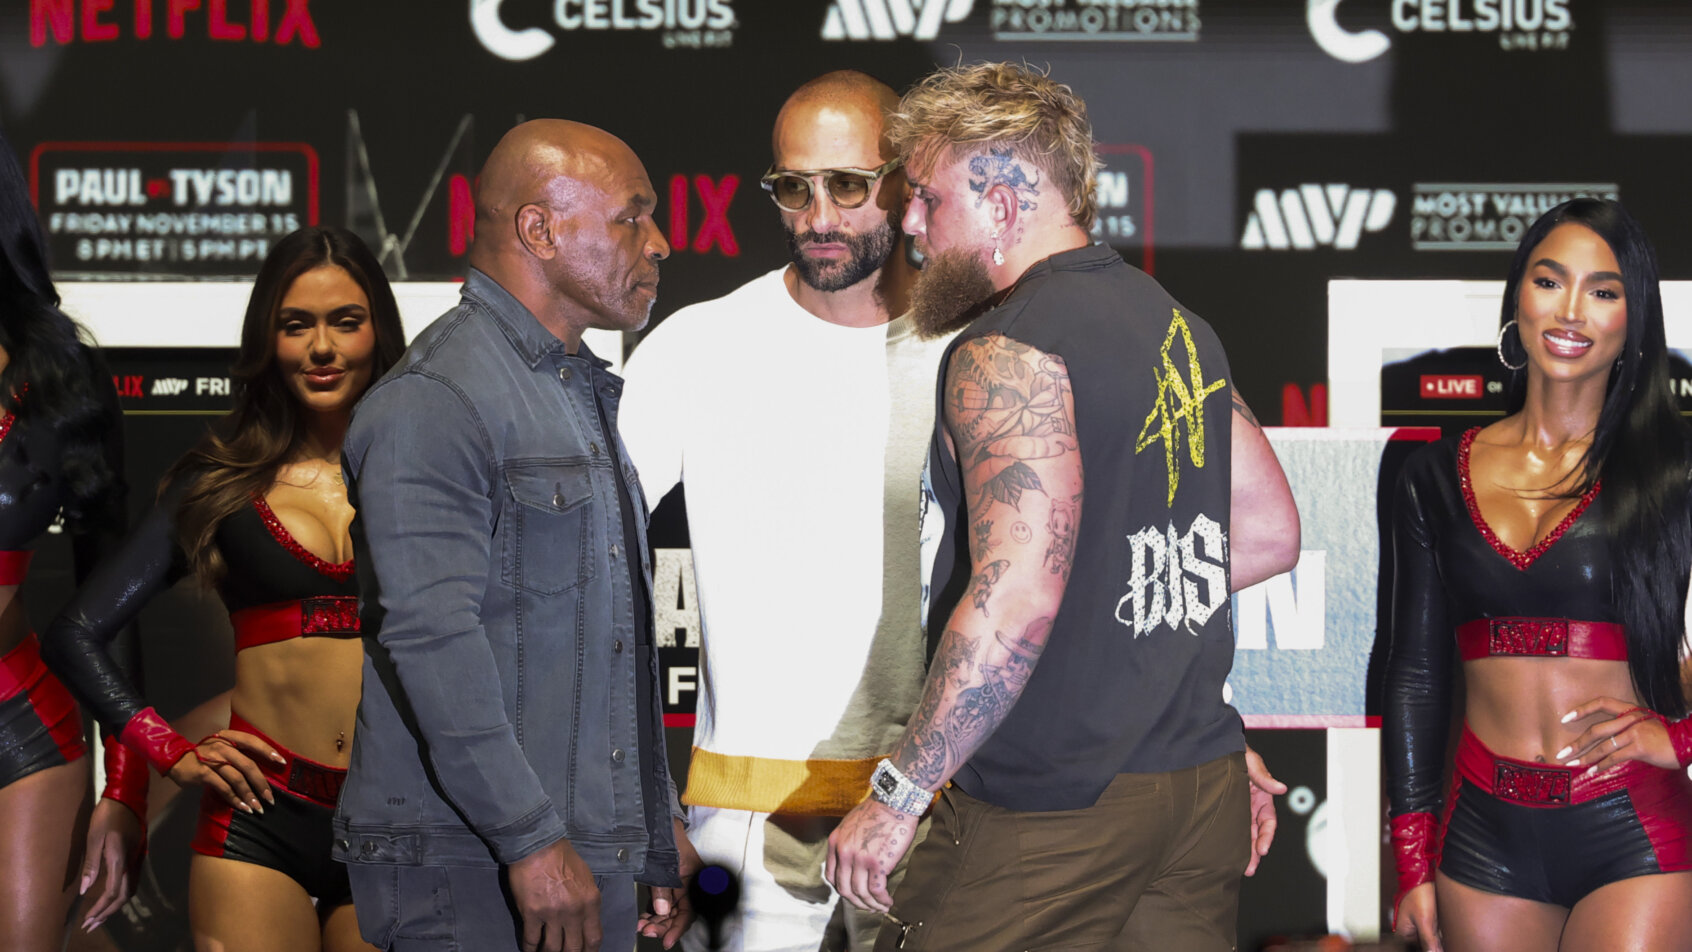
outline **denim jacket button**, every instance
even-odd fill
[[[565,504],[565,500],[563,494],[560,492],[554,495],[552,502],[555,507],[562,509]]]
[[[628,858],[629,852],[627,848],[619,848],[616,853],[617,862],[626,862]]]
[[[376,853],[378,849],[377,843],[371,840],[367,840],[361,844],[361,852],[366,855],[372,855]]]
[[[599,448],[596,442],[590,442],[589,446],[591,454],[596,457],[599,455]]]
[[[613,648],[613,652],[616,654],[621,654],[624,646],[622,640],[619,639],[614,641]]]
[[[625,759],[625,752],[620,747],[611,751],[611,758],[614,763],[622,763]]]
[[[618,552],[619,550],[617,544],[614,543],[609,546],[609,553],[612,559],[618,558]]]
[[[570,368],[566,366],[559,369],[559,376],[562,381],[568,381],[571,379],[572,373]]]

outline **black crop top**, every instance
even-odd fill
[[[1438,812],[1457,655],[1456,626],[1475,619],[1517,616],[1620,622],[1613,595],[1608,544],[1603,531],[1603,495],[1595,486],[1544,540],[1522,553],[1500,542],[1482,522],[1465,485],[1467,449],[1478,429],[1458,439],[1446,439],[1418,450],[1408,458],[1397,484],[1392,515],[1394,568],[1391,608],[1391,645],[1386,668],[1383,741],[1391,814]]]
[[[42,649],[63,679],[108,729],[117,732],[147,704],[126,682],[109,678],[110,659],[103,646],[112,633],[137,616],[150,599],[188,574],[188,560],[176,537],[175,516],[187,484],[182,479],[165,491],[160,500],[112,558],[103,561],[49,628]],[[326,596],[357,596],[352,563],[332,564],[318,558],[294,542],[260,498],[220,522],[214,536],[228,568],[217,589],[230,613],[263,604]]]

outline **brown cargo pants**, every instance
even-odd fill
[[[949,786],[936,804],[928,837],[911,854],[908,870],[875,947],[876,952],[904,949],[912,952],[1070,950],[1143,950],[1147,952],[1229,952],[1235,948],[1239,888],[1249,851],[1249,788],[1242,754],[1234,754],[1191,768],[1167,773],[1118,775],[1092,807],[1068,811],[1021,812],[990,805]]]

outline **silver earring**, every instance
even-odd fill
[[[1521,363],[1516,365],[1509,364],[1504,352],[1504,343],[1506,334],[1512,326],[1519,326],[1516,320],[1512,319],[1500,328],[1497,340],[1496,348],[1499,361],[1507,370],[1518,371],[1524,368],[1528,362],[1525,356]]]
[[[1001,266],[1005,263],[1005,259],[1000,248],[996,245],[994,249],[992,257],[993,263],[997,266]]]

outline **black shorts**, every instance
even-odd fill
[[[31,634],[0,659],[0,788],[41,770],[74,762],[86,753],[79,710],[68,690],[47,669],[40,659],[36,636]]]
[[[352,901],[346,868],[331,857],[332,821],[336,799],[346,771],[299,757],[232,713],[231,728],[261,736],[288,761],[283,767],[262,760],[258,762],[276,800],[262,814],[239,812],[209,788],[203,794],[199,821],[192,847],[195,852],[276,869],[294,880],[325,909]]]
[[[1448,802],[1439,870],[1454,881],[1482,890],[1571,908],[1598,887],[1632,877],[1692,869],[1692,782],[1682,770],[1666,771],[1634,760],[1596,778],[1582,778],[1583,769],[1497,757],[1464,727],[1456,758],[1456,775]]]

